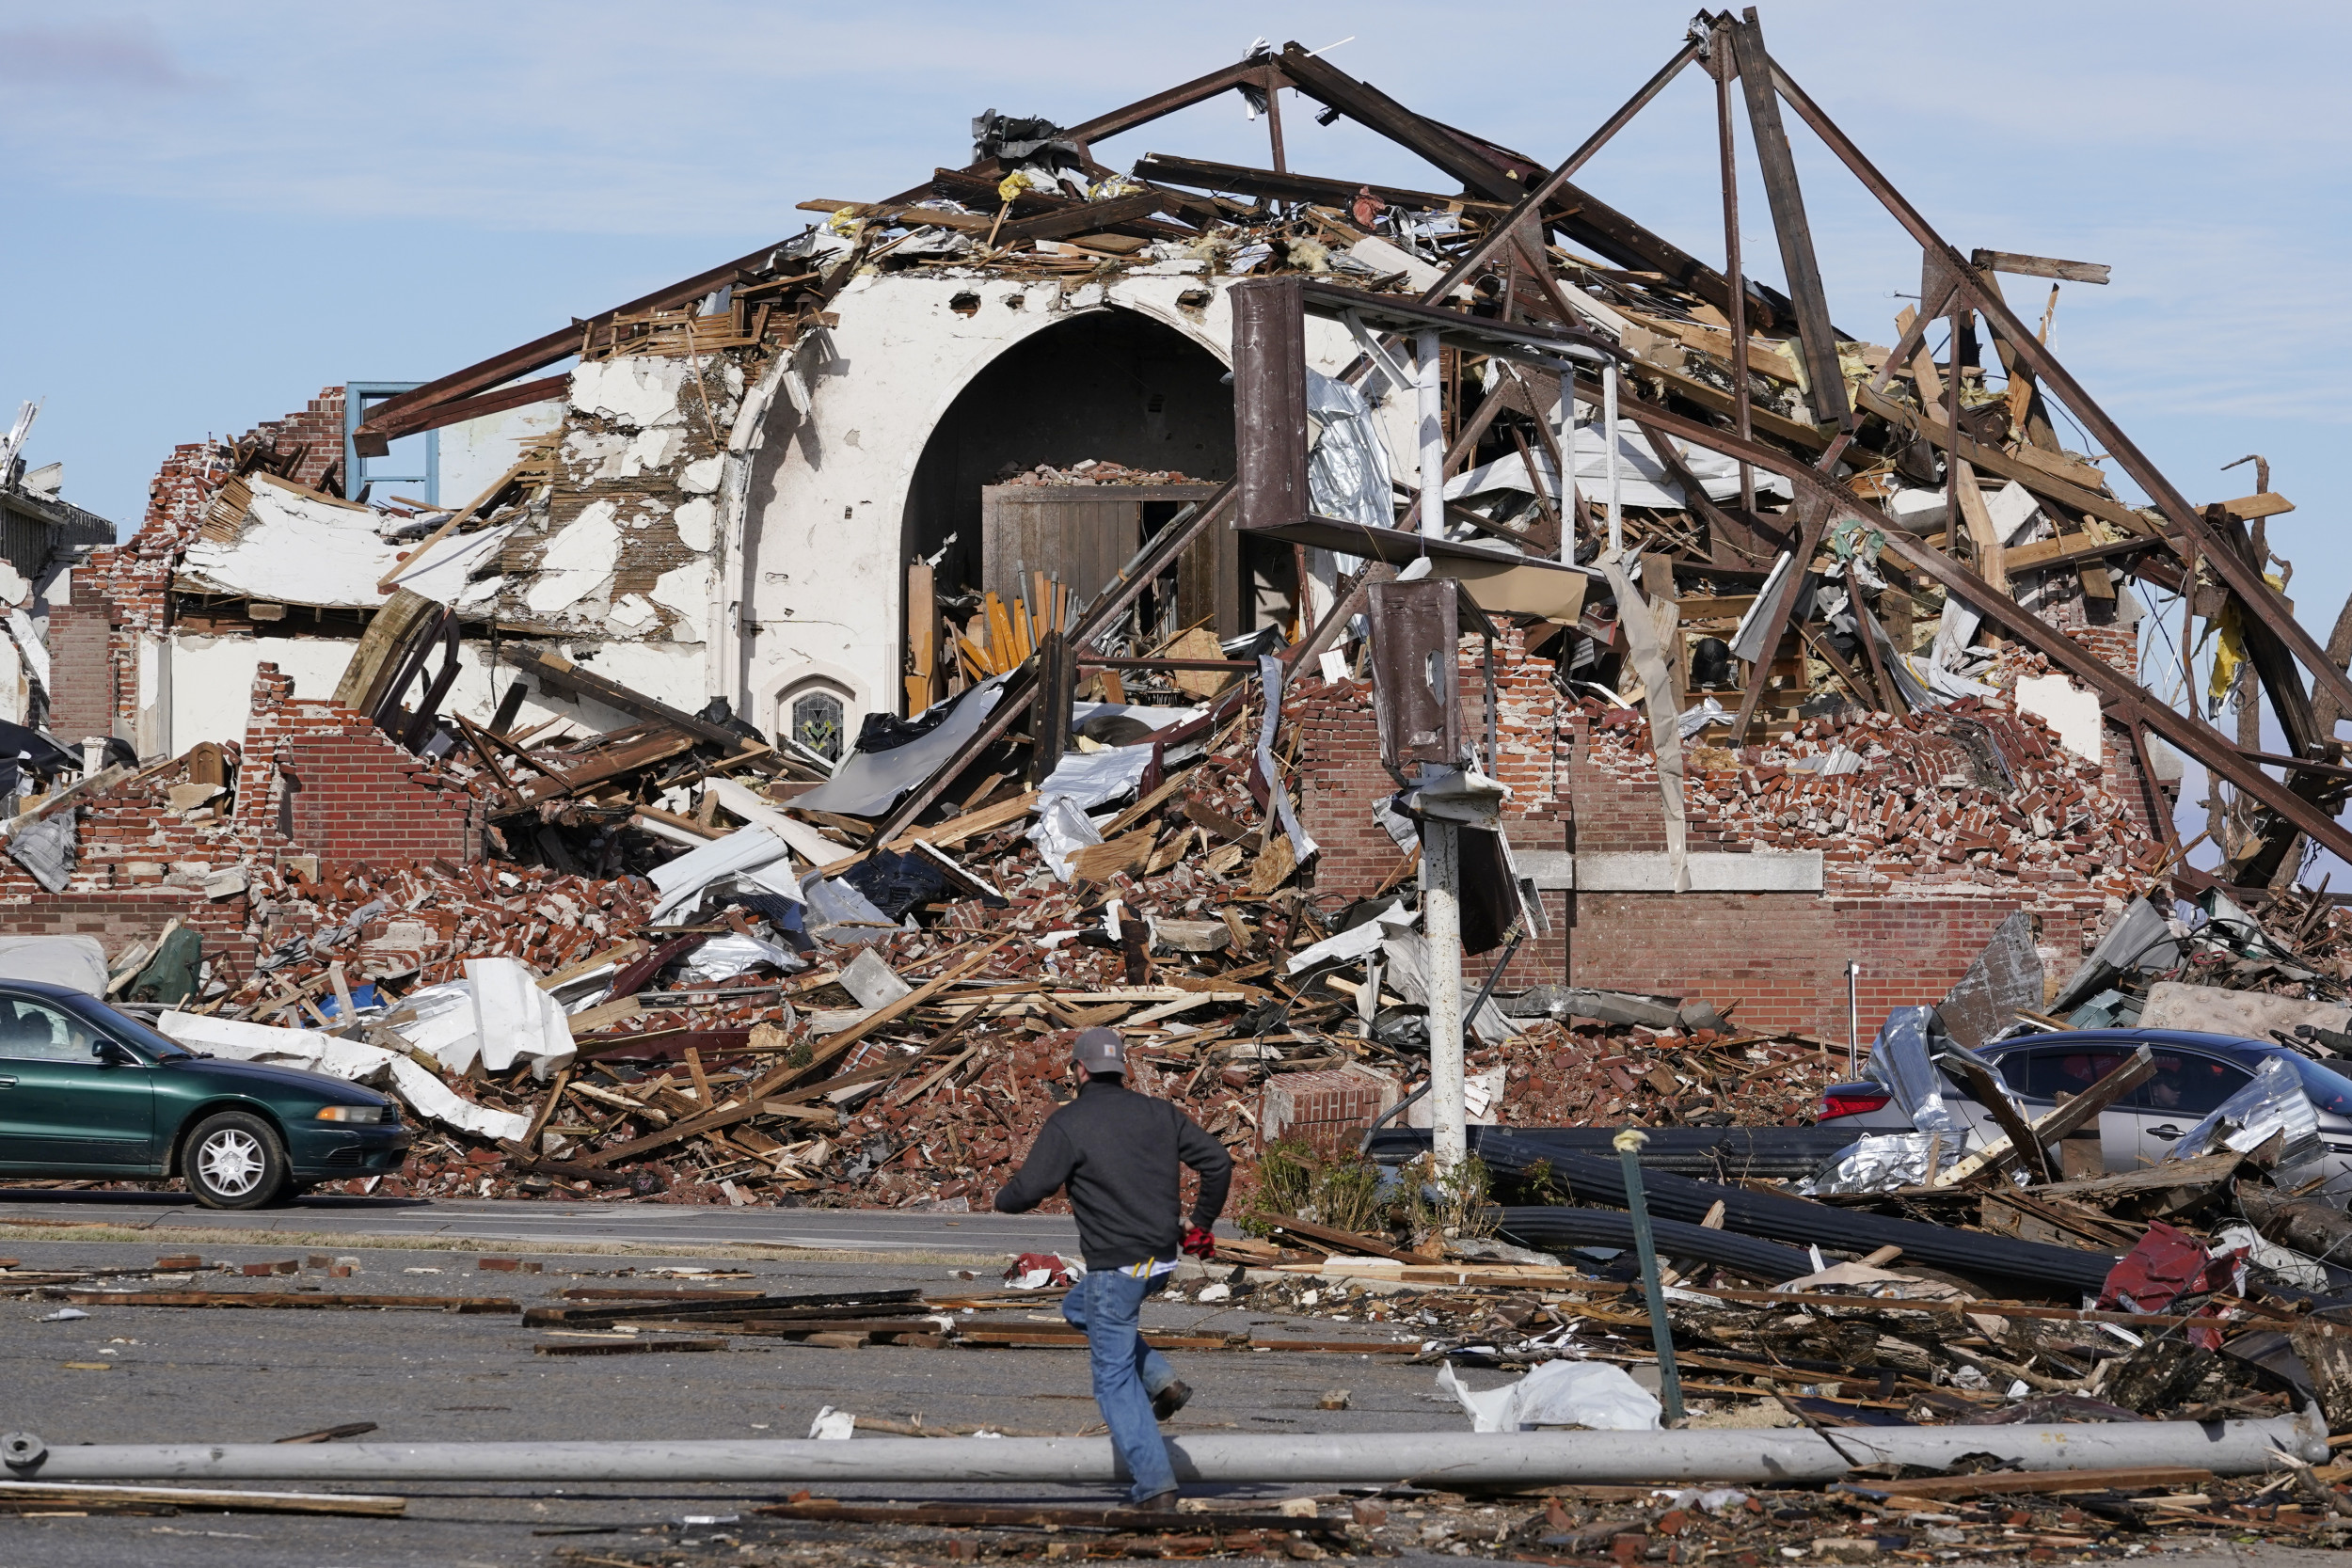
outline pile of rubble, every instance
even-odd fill
[[[1087,485],[1171,485],[1196,483],[1179,470],[1140,470],[1116,462],[1088,459],[1059,468],[1044,463],[1028,469],[1013,468],[999,477],[997,483],[1010,485],[1082,486]]]

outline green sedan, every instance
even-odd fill
[[[397,1172],[413,1139],[391,1099],[344,1080],[306,1070],[221,1059],[187,1050],[87,993],[54,984],[0,980],[0,1175],[112,1180],[183,1179],[200,1203],[215,1209],[247,1209],[284,1199],[322,1181]]]

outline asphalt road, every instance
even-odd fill
[[[0,1187],[0,1240],[11,1227],[50,1224],[114,1226],[235,1233],[307,1231],[380,1238],[412,1245],[447,1238],[509,1243],[534,1249],[589,1243],[653,1246],[842,1249],[877,1253],[1057,1251],[1076,1246],[1075,1226],[1067,1216],[677,1205],[631,1201],[611,1202],[402,1199],[312,1195],[278,1208],[230,1212],[207,1210],[182,1194]]]
[[[267,1441],[353,1421],[375,1421],[382,1438],[468,1440],[804,1436],[820,1409],[1077,1434],[1096,1422],[1084,1351],[873,1348],[845,1351],[740,1338],[729,1352],[553,1358],[532,1347],[564,1340],[510,1317],[434,1311],[246,1310],[91,1305],[81,1319],[43,1321],[63,1304],[36,1294],[0,1301],[0,1430],[34,1432],[52,1447],[84,1442]],[[408,1568],[558,1563],[557,1550],[641,1554],[721,1528],[682,1524],[788,1496],[792,1487],[484,1485],[404,1486],[409,1514],[397,1521],[230,1513],[0,1520],[0,1568],[108,1568],[131,1560],[221,1568]],[[1179,1371],[1199,1392],[1173,1430],[1290,1431],[1460,1429],[1459,1406],[1437,1393],[1429,1368],[1397,1366],[1398,1357],[1336,1354],[1176,1352]],[[568,1286],[644,1283],[660,1259],[540,1255],[545,1273],[482,1272],[476,1252],[355,1248],[358,1275],[253,1278],[204,1273],[183,1288],[326,1291],[505,1297],[538,1305]],[[725,1285],[777,1292],[912,1284],[936,1298],[994,1289],[992,1277],[966,1282],[949,1263],[819,1260],[775,1255],[727,1266],[699,1256],[684,1264],[749,1274]],[[1224,1332],[1279,1323],[1306,1337],[1397,1337],[1388,1326],[1284,1320],[1215,1305],[1158,1302],[1147,1307],[1147,1327],[1165,1332]],[[152,1265],[157,1249],[128,1243],[9,1239],[0,1243],[24,1269]],[[229,1226],[200,1251],[206,1264],[304,1257],[300,1249],[236,1244]],[[1004,1501],[1106,1502],[1104,1489],[961,1489]],[[745,1520],[723,1528],[744,1541],[808,1539],[811,1527]],[[1050,1299],[980,1315],[994,1327],[1060,1321]],[[829,1488],[829,1492],[908,1500],[960,1495],[957,1487]],[[930,1245],[931,1233],[908,1223],[884,1239],[903,1248]],[[1316,1403],[1332,1387],[1351,1389],[1352,1409],[1323,1412]],[[846,1231],[803,1232],[834,1246]],[[675,1211],[682,1230],[705,1215]],[[633,1225],[633,1212],[598,1220]]]

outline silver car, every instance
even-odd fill
[[[2032,1034],[1999,1041],[1981,1049],[2032,1119],[2054,1110],[2059,1097],[2079,1094],[2125,1063],[2143,1043],[2153,1052],[2155,1074],[2101,1114],[2099,1127],[2104,1167],[2111,1175],[2159,1164],[2179,1138],[2249,1083],[2266,1060],[2283,1059],[2295,1072],[2317,1114],[2328,1180],[2316,1195],[2342,1206],[2352,1198],[2352,1078],[2273,1041],[2201,1032],[2122,1028]],[[1833,1085],[1823,1093],[1819,1124],[1861,1133],[1912,1131],[1885,1084],[1864,1081]],[[1979,1141],[2002,1135],[1991,1114],[1947,1075],[1944,1092],[1949,1104],[1966,1117]]]

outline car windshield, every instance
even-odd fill
[[[2352,1117],[2352,1079],[2296,1053],[2280,1052],[2296,1071],[2307,1096],[2316,1109],[2324,1114]]]
[[[108,1037],[158,1059],[192,1057],[198,1054],[157,1032],[135,1018],[92,999],[82,1005],[87,1016],[103,1029]]]

